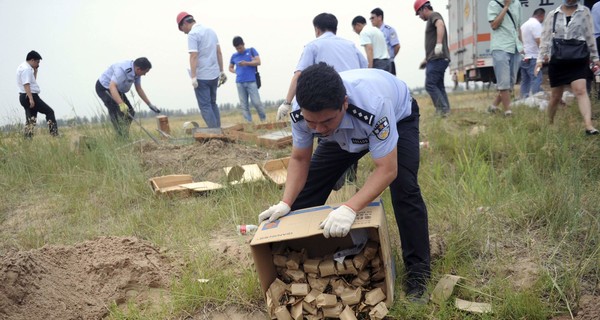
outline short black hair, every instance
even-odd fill
[[[320,63],[312,65],[302,71],[297,82],[296,95],[296,99],[301,109],[305,109],[314,112],[321,111],[327,109],[339,110],[342,109],[346,94],[346,90],[340,76],[333,67],[323,62]]]
[[[544,14],[545,14],[545,9],[543,8],[539,8],[535,9],[532,16],[538,16]]]
[[[322,13],[318,15],[313,19],[313,26],[317,28],[322,31],[330,31],[335,34],[336,34],[337,30],[338,21],[335,15],[328,13]]]
[[[381,16],[383,21],[384,15],[383,10],[378,7],[374,9],[369,13],[376,15],[377,16]]]
[[[139,57],[141,58],[137,58],[134,62],[134,66],[137,67],[138,67],[143,70],[149,70],[153,67],[152,66],[150,62],[147,58],[143,57]]]
[[[365,18],[364,17],[359,15],[360,16],[356,16],[352,21],[351,25],[354,26],[360,23],[361,24],[365,24],[367,23]]]
[[[233,39],[233,46],[236,47],[240,45],[243,45],[244,43],[243,39],[239,36],[235,36]]]
[[[33,50],[29,52],[26,57],[26,61],[32,60],[42,60],[42,59],[41,55],[37,52]]]

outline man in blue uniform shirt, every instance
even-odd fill
[[[160,113],[160,110],[150,102],[141,85],[141,76],[145,76],[152,66],[149,60],[143,56],[134,61],[128,60],[115,63],[110,66],[99,78],[96,83],[95,88],[96,92],[108,110],[111,121],[118,135],[124,138],[128,138],[129,128],[135,112],[131,104],[125,94],[130,90],[132,85],[134,85],[139,96],[148,106],[154,113]]]
[[[374,69],[357,69],[337,73],[334,68],[322,62],[306,68],[299,77],[296,90],[296,101],[291,114],[292,122],[293,147],[282,201],[259,214],[259,221],[268,220],[273,221],[294,210],[324,204],[337,180],[351,164],[370,152],[376,168],[368,177],[363,187],[343,205],[331,212],[321,225],[325,237],[342,237],[348,234],[356,214],[374,200],[389,186],[396,220],[399,230],[405,267],[407,272],[406,283],[407,294],[414,301],[423,301],[426,282],[430,276],[430,255],[428,231],[427,210],[421,194],[417,179],[419,164],[419,110],[417,102],[412,98],[405,83],[385,71]],[[313,154],[314,137],[336,143],[319,143]]]

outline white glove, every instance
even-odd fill
[[[437,43],[434,48],[434,53],[435,55],[439,55],[442,54],[443,50],[443,47],[441,43]]]
[[[194,89],[196,89],[198,86],[198,82],[196,78],[193,78],[191,82]]]
[[[326,238],[333,237],[343,237],[347,235],[355,219],[356,213],[349,206],[343,205],[329,213],[326,219],[319,226],[323,229],[323,233]]]
[[[291,110],[291,104],[286,104],[286,102],[283,102],[278,108],[276,119],[278,121],[284,121],[289,114]]]
[[[279,203],[270,207],[266,210],[259,214],[258,218],[259,222],[260,223],[265,220],[269,219],[269,222],[272,222],[284,216],[289,213],[291,209],[289,205],[286,203],[282,201],[279,202]]]
[[[147,106],[152,110],[152,111],[156,113],[160,113],[161,112],[159,108],[154,105],[151,104]]]
[[[217,87],[219,87],[227,81],[227,77],[225,73],[223,72],[221,72],[218,79],[218,83]]]

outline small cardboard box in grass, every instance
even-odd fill
[[[381,200],[379,198],[357,213],[351,232],[366,235],[368,242],[360,254],[349,254],[342,264],[335,262],[334,275],[324,274],[325,266],[334,258],[334,253],[356,247],[350,234],[341,238],[325,238],[319,226],[329,213],[340,205],[327,205],[293,211],[284,217],[271,223],[265,221],[261,223],[251,242],[251,250],[262,291],[270,314],[273,318],[275,309],[286,302],[280,302],[288,298],[280,294],[273,296],[269,289],[273,283],[279,283],[279,287],[288,288],[279,290],[290,291],[285,296],[292,296],[291,285],[299,283],[309,283],[309,288],[303,288],[302,294],[310,292],[307,298],[313,296],[312,288],[322,292],[324,287],[332,287],[325,284],[321,287],[317,286],[319,279],[334,282],[336,278],[358,277],[357,270],[353,276],[339,270],[342,266],[352,264],[353,257],[360,257],[375,243],[377,250],[375,254],[380,258],[381,270],[386,276],[380,281],[384,297],[383,301],[388,308],[392,306],[394,299],[394,289],[395,271],[385,213]],[[343,303],[341,296],[348,297],[349,291],[359,287],[366,290],[378,290],[374,287],[358,285],[346,288],[340,287],[337,302]],[[299,254],[302,256],[300,270],[290,270],[291,263],[285,264],[283,260],[290,262],[299,259],[291,256]],[[305,311],[314,312],[313,307],[306,305],[308,299],[304,298]],[[315,259],[320,261],[319,274],[315,274]],[[306,273],[306,277],[292,277],[295,272]],[[347,305],[335,307],[341,312]],[[358,306],[351,306],[357,313]],[[299,290],[300,286],[294,286],[294,290]],[[367,295],[362,294],[363,301]],[[290,310],[292,305],[288,303]]]

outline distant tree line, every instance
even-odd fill
[[[89,116],[78,116],[67,119],[56,119],[59,127],[84,125],[91,124],[97,124],[111,121],[109,119],[108,113],[103,113],[99,115]],[[161,110],[161,115],[165,115],[169,117],[201,116],[198,107],[185,110],[181,109],[171,110]],[[19,130],[23,127],[25,121],[23,118],[23,123],[19,123],[7,124],[0,127],[0,131],[7,132]],[[219,105],[219,108],[223,113],[232,112],[240,109],[240,104],[226,103]],[[136,111],[135,118],[150,118],[156,116],[156,114],[146,108],[142,110]],[[268,108],[278,106],[283,100],[273,101],[266,100],[262,103]],[[44,115],[40,114],[38,118],[38,125],[42,125],[45,120]],[[104,106],[102,111],[105,111]]]

